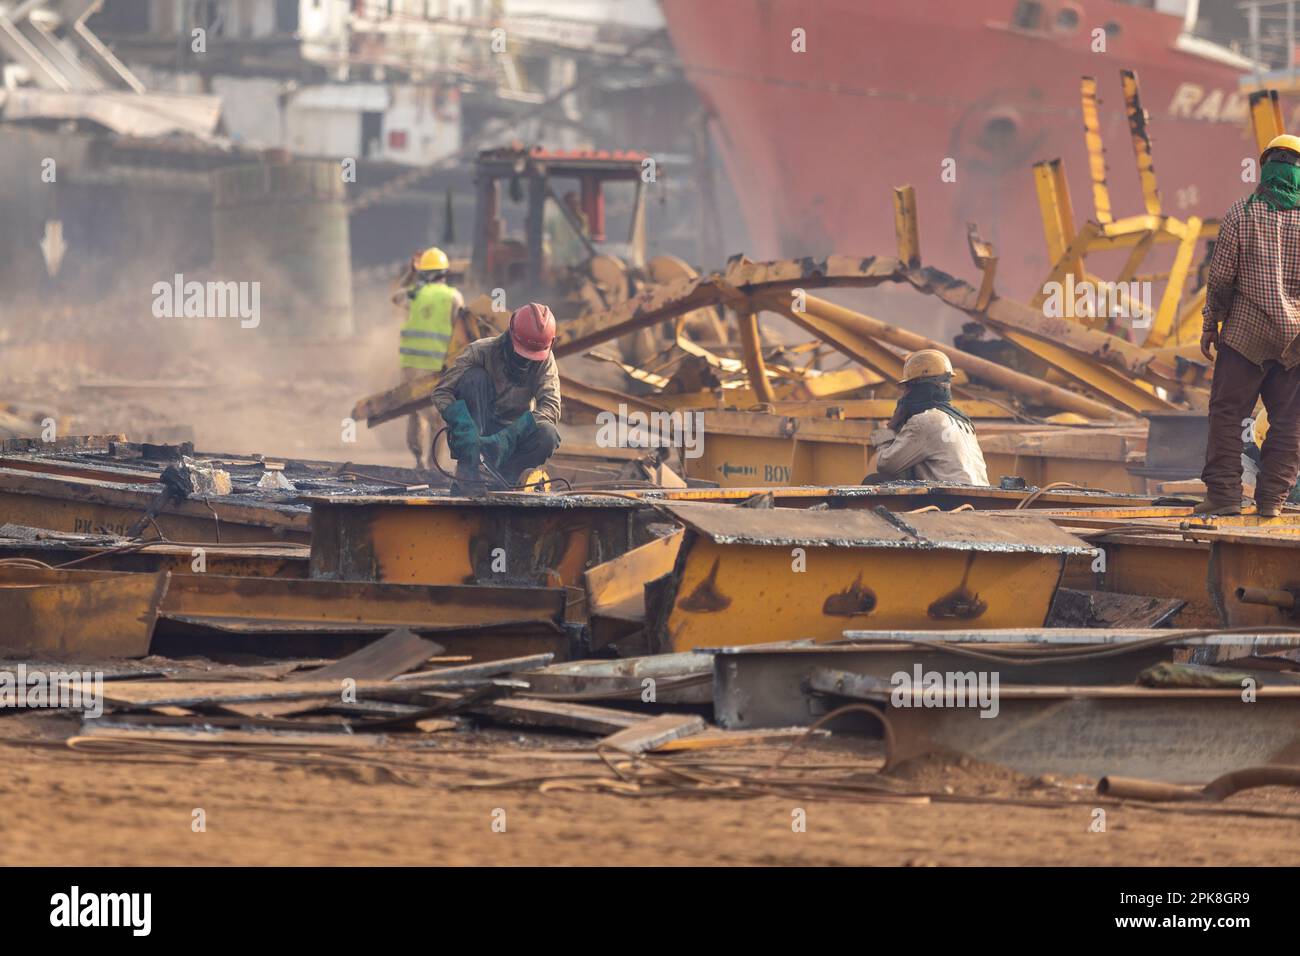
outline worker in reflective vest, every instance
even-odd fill
[[[461,293],[447,284],[448,258],[441,249],[434,247],[423,251],[414,264],[415,281],[407,291],[409,303],[408,317],[400,333],[400,361],[402,382],[443,370],[452,337],[453,318],[464,303]],[[432,468],[435,454],[433,439],[441,427],[440,417],[435,407],[427,406],[408,416],[407,443],[416,460],[416,469],[427,470]]]

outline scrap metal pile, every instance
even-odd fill
[[[679,790],[734,796],[793,791],[846,799],[916,802],[933,797],[904,787],[889,771],[922,754],[958,754],[1026,771],[1107,775],[1112,798],[1207,799],[1204,794],[1149,783],[1204,784],[1226,772],[1285,763],[1300,737],[1300,635],[1293,622],[1300,523],[1188,519],[1188,505],[1092,491],[924,485],[736,489],[709,487],[553,494],[509,491],[474,500],[414,486],[405,470],[193,453],[193,449],[91,437],[41,452],[10,442],[0,460],[0,654],[28,663],[67,661],[105,671],[104,713],[68,737],[73,749],[183,753],[303,753],[327,760],[401,761],[392,752],[468,728],[502,726],[584,736],[597,763],[543,780],[491,775],[463,786],[538,786],[648,795]],[[884,740],[884,770],[847,774],[819,761],[757,767],[708,763],[699,752],[762,743],[798,748],[829,731]],[[926,707],[929,675],[997,675],[985,706]],[[1280,782],[1277,774],[1255,770],[1251,786]],[[1242,680],[1250,680],[1256,702],[1242,707]],[[918,675],[900,700],[898,674]]]
[[[591,355],[628,373],[626,391],[565,378],[566,444],[535,489],[453,498],[439,476],[410,470],[196,452],[192,447],[132,444],[122,436],[4,443],[0,465],[0,654],[25,660],[119,661],[107,671],[106,711],[68,741],[78,749],[222,751],[230,747],[347,755],[491,724],[591,735],[583,771],[557,777],[491,776],[465,786],[536,786],[646,795],[681,789],[732,797],[780,791],[919,803],[937,796],[902,789],[890,770],[935,752],[996,762],[1027,773],[1089,774],[1114,798],[1218,800],[1242,787],[1295,782],[1300,710],[1300,516],[1194,519],[1191,499],[1161,493],[1162,482],[1192,477],[1183,430],[1204,413],[1209,365],[1183,348],[1204,292],[1183,296],[1194,248],[1215,226],[1161,213],[1134,76],[1125,87],[1147,211],[1120,221],[1110,215],[1103,162],[1092,164],[1096,218],[1076,229],[1059,161],[1035,167],[1056,281],[1093,281],[1084,257],[1102,249],[1132,250],[1114,286],[1125,287],[1155,244],[1178,246],[1158,308],[1130,302],[1150,331],[1140,345],[1108,315],[1045,316],[1043,301],[1021,303],[995,294],[996,253],[971,230],[978,285],[921,265],[913,191],[897,191],[897,256],[753,262],[738,256],[719,274],[684,274],[561,324],[557,356]],[[995,486],[860,482],[873,465],[872,430],[891,416],[905,352],[937,347],[953,360],[957,405],[975,419]],[[812,295],[812,289],[887,285],[916,289],[962,311],[1019,357],[1009,361],[973,332],[969,349],[935,341]],[[884,772],[701,763],[691,752],[778,739],[797,747],[828,731],[882,739]],[[701,413],[705,438],[699,457],[593,441],[596,413]],[[437,372],[359,402],[353,416],[376,425],[428,406]],[[599,347],[646,329],[661,337],[662,357],[636,365]],[[807,346],[772,345],[757,325],[759,312],[778,312],[813,337]],[[460,342],[499,326],[503,315],[479,298],[457,318]],[[1099,159],[1093,86],[1083,82],[1090,151]],[[1254,97],[1258,131],[1277,101]],[[836,370],[818,364],[831,350],[850,361]],[[687,327],[718,331],[707,345]]]

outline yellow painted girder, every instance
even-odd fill
[[[1193,216],[1187,220],[1185,234],[1178,247],[1161,300],[1154,323],[1148,334],[1145,345],[1156,347],[1164,345],[1174,327],[1179,305],[1199,236],[1201,221],[1199,217]]]
[[[736,321],[740,337],[745,367],[750,388],[754,391],[761,402],[770,403],[776,399],[768,379],[762,352],[761,341],[756,311],[750,309],[736,313]]]
[[[921,261],[915,188],[910,185],[894,188],[894,202],[895,228],[899,259],[909,267],[918,267]]]
[[[1092,184],[1095,216],[1099,223],[1108,223],[1113,219],[1107,182],[1104,149],[1099,124],[1097,101],[1097,84],[1095,78],[1086,76],[1081,78],[1081,95],[1085,132],[1085,144],[1089,158],[1089,167]]]
[[[1275,137],[1285,132],[1284,122],[1281,112],[1278,92],[1275,88],[1252,92],[1249,97],[1252,128],[1258,153],[1262,154],[1268,143]]]
[[[902,628],[1025,627],[1042,625],[1065,560],[1059,555],[930,549],[806,547],[806,572],[794,572],[790,546],[721,545],[701,536],[690,543],[666,629],[672,651],[800,638],[822,641],[838,640],[847,628]],[[944,611],[954,606],[966,606],[966,617],[944,617]],[[963,590],[968,602],[952,601],[953,594]]]
[[[1063,174],[1061,161],[1057,159],[1036,163],[1033,167],[1034,178],[1049,260],[1056,264],[1064,253],[1071,237],[1075,235],[1071,205]]]
[[[1107,396],[1133,412],[1166,411],[1178,407],[1161,399],[1140,382],[1130,379],[1102,364],[1085,359],[1077,354],[1054,344],[1017,332],[1001,331],[1004,336],[1022,348],[1041,358],[1070,377]]]
[[[1121,82],[1132,143],[1145,206],[1149,214],[1158,216],[1161,212],[1161,202],[1153,163],[1151,142],[1148,130],[1148,116],[1141,103],[1139,86],[1136,74],[1130,70],[1121,70]]]
[[[1202,311],[1206,302],[1207,286],[1201,286],[1181,311],[1172,337],[1174,345],[1183,345],[1199,342],[1203,320]]]

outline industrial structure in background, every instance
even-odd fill
[[[350,263],[387,281],[411,251],[435,241],[468,255],[473,208],[473,160],[478,151],[516,141],[563,149],[595,146],[652,153],[667,181],[648,208],[652,250],[698,259],[700,233],[713,236],[715,262],[722,256],[716,203],[696,201],[711,156],[701,110],[660,29],[563,17],[564,3],[516,16],[505,2],[390,3],[368,2],[166,2],[46,0],[0,5],[0,121],[6,124],[0,160],[40,176],[42,159],[53,159],[61,173],[55,189],[34,189],[19,176],[0,187],[0,200],[13,227],[4,235],[3,277],[12,291],[73,300],[135,271],[120,242],[124,233],[154,240],[135,244],[150,271],[193,272],[211,260],[209,171],[232,164],[296,158],[349,164]],[[39,242],[47,222],[57,223],[64,243],[79,254],[66,257],[58,284],[35,282],[43,264]],[[140,95],[128,99],[111,93],[117,86]]]

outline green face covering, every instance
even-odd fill
[[[1263,165],[1260,185],[1248,201],[1262,200],[1275,210],[1279,211],[1297,208],[1300,204],[1300,166],[1270,160]]]

